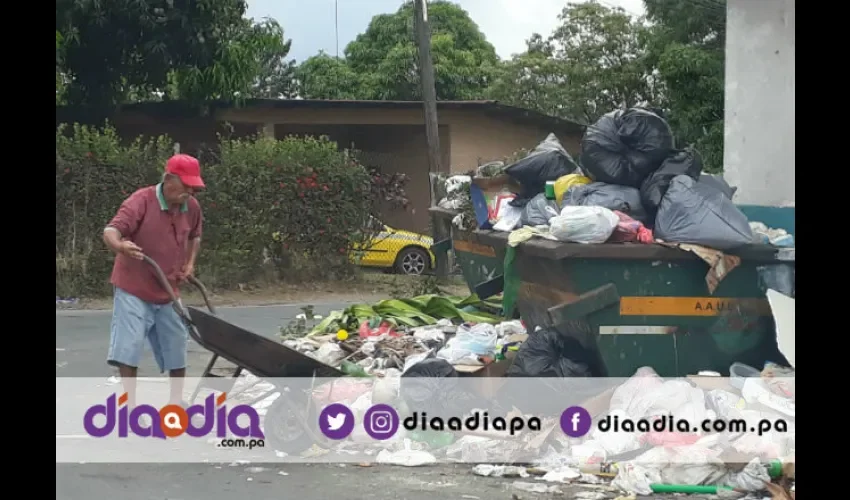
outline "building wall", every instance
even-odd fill
[[[574,156],[578,155],[581,135],[560,130],[553,130],[537,125],[512,121],[502,116],[492,116],[481,110],[441,110],[438,115],[441,131],[441,147],[445,169],[446,157],[453,173],[468,171],[483,163],[505,157],[522,148],[532,149],[551,132],[556,133],[566,149]],[[274,110],[258,109],[231,109],[222,111],[216,118],[224,121],[237,122],[332,125],[413,125],[421,128],[422,140],[424,145],[423,111],[414,109],[353,109],[343,110],[321,109]],[[443,126],[448,127],[448,132],[444,132]]]
[[[729,183],[738,187],[735,199],[736,203],[776,206],[793,205],[795,200],[795,0],[727,0],[727,31],[726,54],[724,175]]]
[[[216,144],[216,133],[226,131],[223,122],[228,122],[237,137],[262,132],[280,139],[288,135],[326,135],[343,147],[353,147],[362,151],[364,159],[387,172],[406,173],[410,179],[406,190],[411,204],[406,212],[383,209],[385,222],[397,228],[426,232],[429,225],[430,188],[426,138],[422,111],[418,109],[272,109],[243,108],[220,110],[214,117],[198,118],[175,114],[152,116],[136,110],[128,110],[110,119],[122,138],[131,140],[140,135],[148,136],[166,134],[180,143],[182,152],[194,154],[202,147]],[[493,116],[481,110],[444,110],[439,112],[441,156],[444,171],[449,166],[452,173],[463,173],[489,161],[503,158],[521,149],[532,149],[551,132],[555,132],[570,153],[577,156],[580,134],[555,131],[525,121],[515,122],[501,115]],[[73,117],[62,117],[61,121],[75,121]]]
[[[566,133],[528,124],[518,124],[503,120],[497,120],[485,115],[472,113],[462,117],[451,125],[452,154],[452,172],[465,172],[489,161],[501,159],[523,149],[532,149],[550,133],[555,132],[565,149],[576,158],[580,151],[580,134]]]

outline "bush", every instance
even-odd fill
[[[288,138],[280,141],[261,137],[242,139],[222,139],[217,152],[202,155],[202,173],[208,189],[197,196],[205,213],[204,237],[196,274],[209,286],[228,288],[247,283],[350,277],[354,266],[349,257],[351,248],[372,236],[365,223],[375,208],[385,201],[406,202],[400,180],[395,175],[385,176],[358,163],[353,156],[325,138]],[[57,296],[94,296],[108,291],[108,279],[112,261],[101,240],[102,230],[123,199],[139,187],[159,182],[165,161],[172,154],[171,141],[165,136],[145,142],[140,139],[128,146],[121,146],[113,128],[98,130],[75,125],[69,135],[65,126],[57,129]]]
[[[99,295],[109,291],[108,280],[112,265],[111,255],[101,240],[104,227],[113,216],[123,199],[141,186],[157,182],[161,177],[162,166],[172,153],[172,142],[164,136],[145,141],[138,139],[128,146],[121,146],[115,130],[107,126],[103,131],[75,124],[70,130],[62,124],[56,131],[56,295],[64,297],[78,297],[82,295]]]

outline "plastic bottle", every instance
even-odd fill
[[[555,181],[547,181],[545,185],[545,195],[546,199],[551,200],[556,200],[555,187]]]
[[[349,376],[356,377],[372,377],[361,366],[355,363],[348,361],[343,361],[339,368],[342,372]]]

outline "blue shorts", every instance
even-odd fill
[[[111,365],[121,364],[132,367],[138,367],[146,338],[149,342],[158,366],[161,372],[186,368],[188,331],[171,303],[159,305],[146,302],[115,286],[114,291],[114,301],[109,350],[107,362]]]

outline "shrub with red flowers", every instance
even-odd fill
[[[205,218],[204,238],[197,270],[200,279],[210,286],[230,287],[240,284],[285,280],[290,281],[343,276],[352,271],[351,249],[371,237],[367,217],[386,202],[405,207],[404,176],[386,175],[363,166],[349,152],[339,150],[336,144],[324,138],[289,138],[282,140],[254,137],[245,139],[222,139],[217,152],[201,156],[202,173],[208,188],[198,195]],[[76,126],[69,131],[65,126],[57,129],[57,215],[57,296],[92,296],[108,291],[108,278],[112,260],[101,240],[102,229],[125,197],[140,187],[158,182],[166,159],[172,154],[172,143],[166,136],[122,146],[115,131],[108,127],[102,130]]]
[[[344,151],[339,151],[336,144],[326,139],[289,137],[283,140],[256,138],[221,141],[217,158],[206,169],[209,190],[203,196],[210,223],[205,231],[206,247],[212,255],[205,258],[206,265],[215,270],[217,282],[224,284],[243,283],[259,279],[313,278],[329,274],[344,274],[351,269],[349,251],[369,236],[366,223],[374,205],[370,173]]]

